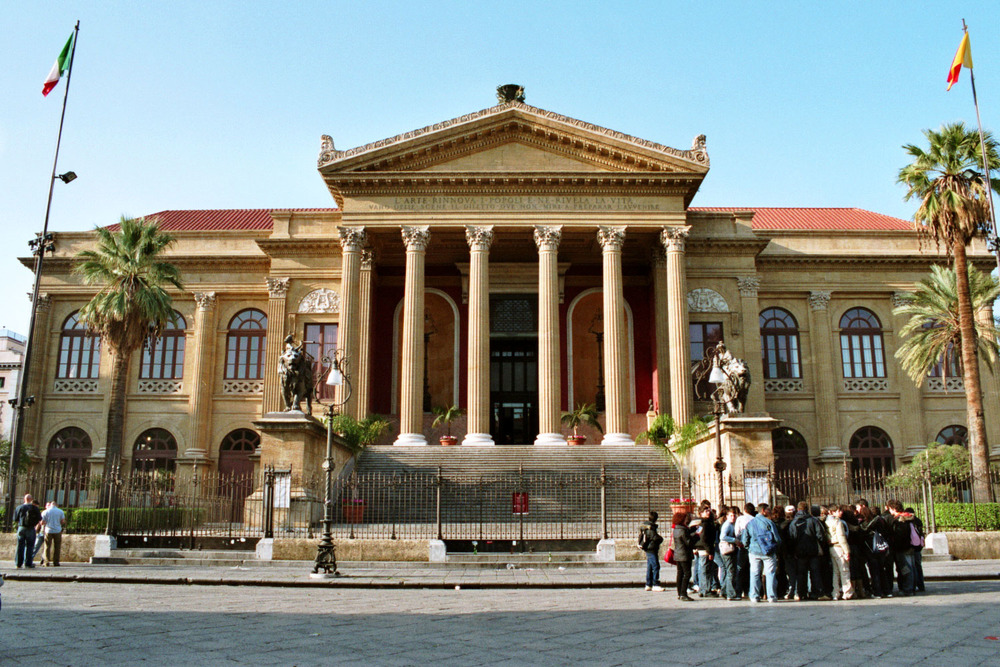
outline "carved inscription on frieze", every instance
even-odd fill
[[[671,210],[662,199],[649,197],[613,196],[588,196],[497,195],[493,196],[417,196],[381,197],[376,200],[354,200],[349,207],[357,211],[409,211],[422,212],[445,211],[658,211]]]

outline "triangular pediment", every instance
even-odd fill
[[[709,162],[703,136],[696,138],[690,150],[675,149],[517,102],[509,102],[488,109],[344,151],[335,150],[331,138],[325,136],[318,163],[321,174],[330,179],[342,174],[417,172],[496,173],[634,172],[703,175],[708,172]]]

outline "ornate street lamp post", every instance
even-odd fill
[[[333,507],[333,435],[332,418],[337,412],[351,397],[352,387],[347,371],[347,359],[342,350],[338,350],[328,356],[324,357],[322,361],[326,368],[318,383],[340,388],[332,402],[323,404],[319,397],[319,391],[315,392],[317,401],[326,408],[326,457],[323,464],[325,479],[325,487],[323,533],[317,548],[317,552],[311,577],[320,578],[339,576],[335,554],[335,546],[332,539]]]

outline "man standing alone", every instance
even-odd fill
[[[659,581],[660,570],[659,559],[659,552],[663,539],[659,534],[657,525],[658,513],[651,510],[648,522],[644,522],[640,527],[638,546],[647,554],[647,562],[645,590],[660,592],[665,591]]]
[[[41,520],[41,513],[37,506],[33,504],[33,497],[28,493],[24,498],[24,503],[16,508],[13,516],[14,522],[17,527],[17,542],[15,564],[19,570],[23,565],[30,569],[34,568],[33,562],[33,554],[37,527]]]
[[[41,522],[44,526],[45,536],[45,564],[56,567],[60,566],[61,539],[63,527],[66,522],[65,513],[58,507],[56,502],[52,501],[50,505],[41,515]]]

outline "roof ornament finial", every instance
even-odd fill
[[[524,87],[517,84],[506,84],[496,87],[498,103],[503,104],[513,102],[525,103]]]

